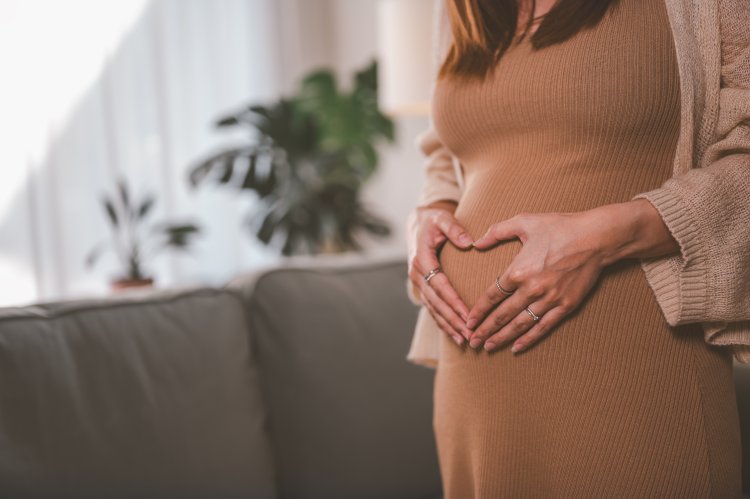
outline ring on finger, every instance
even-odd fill
[[[529,308],[531,307],[526,307],[525,310],[532,318],[535,322],[539,320],[542,317],[537,315]]]
[[[442,271],[441,267],[439,266],[430,270],[424,277],[425,282],[429,283],[430,279],[436,275],[438,273]]]
[[[519,321],[516,326],[510,325],[510,332],[496,338],[492,338],[500,333],[498,331],[485,341],[485,349],[492,350],[497,346],[504,345],[514,340],[528,331],[541,317],[541,315],[536,315],[531,309],[528,305],[524,310],[533,320],[531,324],[526,323],[522,325]],[[509,327],[508,325],[500,330],[502,330]],[[537,305],[541,305],[538,302]]]
[[[506,295],[510,295],[513,294],[513,291],[509,291],[504,289],[500,284],[499,279],[500,281],[500,276],[498,275],[495,280],[495,284],[498,290],[502,293]]]

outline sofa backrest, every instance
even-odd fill
[[[432,370],[409,363],[406,358],[418,310],[406,296],[406,261],[401,259],[370,262],[341,258],[328,265],[300,263],[236,279],[230,286],[245,293],[249,324],[256,349],[263,393],[269,415],[269,428],[275,454],[280,496],[284,498],[423,498],[440,496],[441,485],[432,428]]]
[[[258,372],[253,363],[241,298],[229,290],[202,289],[125,298],[61,303],[0,310],[0,497],[275,497],[274,472],[258,383]]]

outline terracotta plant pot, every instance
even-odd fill
[[[145,278],[143,279],[120,279],[116,280],[111,283],[112,289],[115,291],[137,288],[148,288],[153,287],[154,282],[153,278]]]

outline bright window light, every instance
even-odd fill
[[[37,291],[31,265],[14,258],[20,244],[27,244],[32,252],[31,241],[21,242],[24,236],[23,223],[10,218],[16,215],[10,213],[10,204],[27,190],[31,167],[44,159],[46,145],[63,125],[69,112],[74,109],[79,98],[96,79],[107,59],[145,8],[148,0],[0,0],[0,266],[0,305],[32,299]]]

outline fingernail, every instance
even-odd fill
[[[518,344],[514,344],[512,348],[511,349],[512,353],[516,353],[521,351],[524,349],[524,345]]]
[[[492,350],[495,346],[495,344],[488,342],[484,344],[484,348],[487,352],[488,351]]]
[[[472,338],[470,342],[470,346],[473,348],[477,348],[482,342],[480,338]]]
[[[473,318],[466,323],[466,325],[468,329],[473,329],[477,324],[477,319]]]
[[[466,234],[461,234],[463,235],[459,236],[459,240],[464,244],[471,245],[473,245],[473,242],[471,238]]]
[[[454,336],[453,338],[456,343],[458,346],[462,346],[463,342],[463,338],[462,338],[459,336]]]

